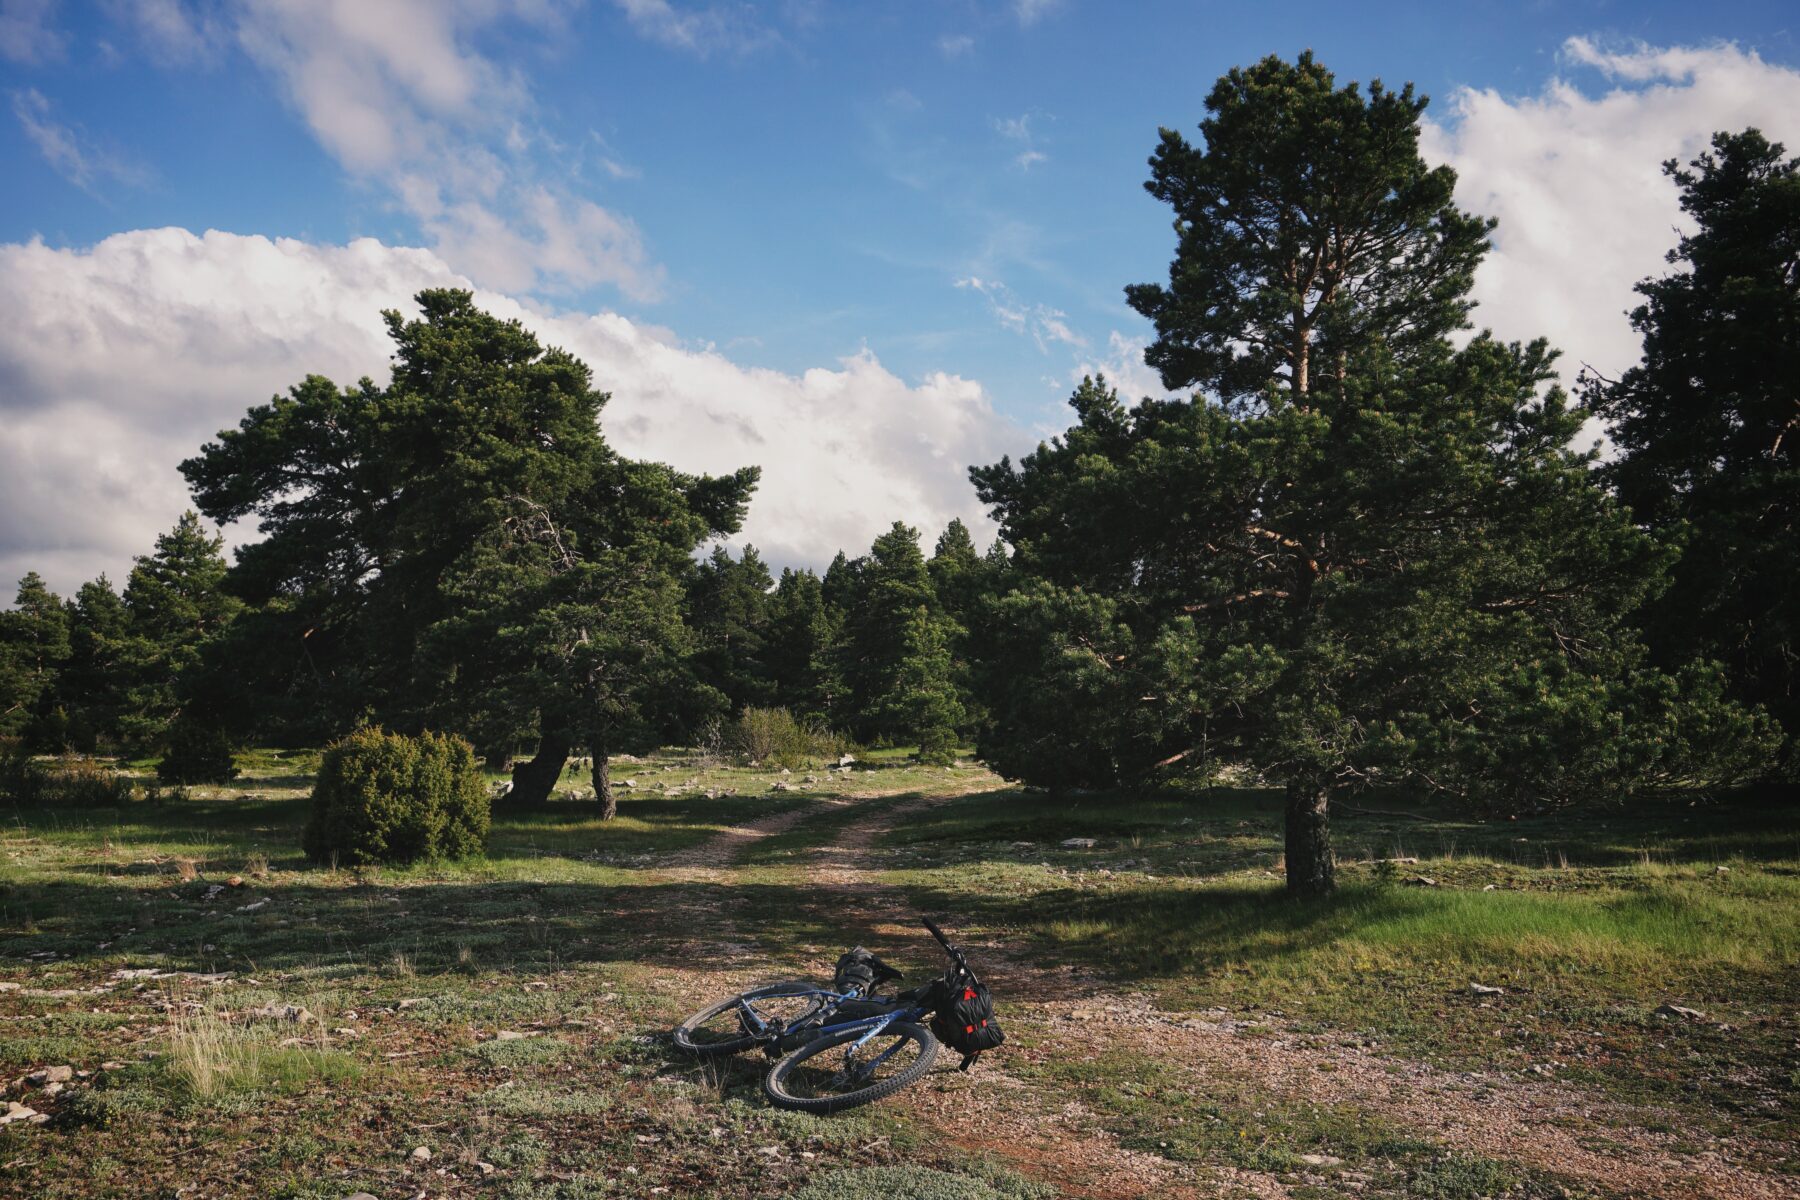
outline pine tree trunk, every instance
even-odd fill
[[[1335,888],[1334,863],[1329,837],[1328,814],[1330,787],[1316,778],[1302,777],[1288,781],[1286,790],[1285,838],[1287,891],[1290,895],[1312,897],[1328,894]]]
[[[606,728],[604,721],[595,721],[590,733],[589,747],[592,758],[592,780],[600,817],[604,820],[612,820],[617,814],[617,800],[611,785]]]
[[[507,806],[531,806],[547,802],[561,775],[570,750],[569,738],[563,734],[546,731],[541,734],[538,751],[533,759],[516,763],[512,769],[512,788],[505,800]]]

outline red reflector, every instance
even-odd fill
[[[973,1033],[975,1030],[975,1026],[971,1024],[971,1025],[966,1026],[965,1033]]]
[[[972,989],[966,988],[962,999],[966,1001],[975,999],[976,995]]]
[[[984,1018],[980,1023],[983,1028],[985,1028],[988,1022]]]

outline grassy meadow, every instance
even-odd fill
[[[495,819],[486,859],[399,869],[334,870],[307,865],[297,849],[316,754],[266,751],[245,757],[241,779],[179,803],[81,812],[6,810],[0,863],[0,1070],[7,1096],[51,1117],[0,1127],[0,1193],[41,1196],[346,1196],[485,1195],[531,1200],[627,1195],[1011,1197],[1108,1194],[1002,1138],[943,1137],[943,1115],[1005,1098],[1008,1111],[1044,1113],[1045,1145],[1076,1137],[1138,1156],[1144,1183],[1109,1194],[1476,1197],[1629,1196],[1602,1178],[1413,1128],[1392,1094],[1302,1097],[1251,1067],[1184,1059],[1129,1031],[1093,1034],[1116,1011],[1231,1028],[1231,1045],[1312,1054],[1325,1072],[1347,1046],[1401,1080],[1427,1072],[1592,1098],[1601,1113],[1571,1135],[1600,1152],[1629,1128],[1678,1154],[1713,1154],[1777,1188],[1800,1188],[1800,833],[1787,810],[1748,798],[1489,822],[1427,811],[1341,814],[1335,832],[1344,887],[1334,900],[1297,904],[1281,894],[1279,792],[1252,788],[1062,797],[1005,787],[976,765],[932,769],[880,754],[847,775],[707,766],[681,752],[618,765],[620,817],[604,824],[573,800]],[[663,1035],[688,1010],[757,979],[820,971],[857,940],[921,978],[939,968],[905,910],[938,914],[994,972],[1009,1047],[967,1076],[940,1070],[901,1100],[826,1120],[771,1110],[757,1091],[760,1059],[705,1070],[675,1056]],[[850,892],[824,874],[848,855],[867,869]],[[65,1065],[79,1073],[58,1088],[30,1074]],[[1057,971],[1084,981],[1079,997],[1057,995]],[[857,901],[880,892],[891,910],[877,919]],[[711,852],[747,823],[763,835]],[[1666,1003],[1704,1015],[1657,1015]]]

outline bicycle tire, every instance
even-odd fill
[[[704,1059],[730,1056],[760,1045],[760,1039],[751,1035],[708,1042],[695,1042],[694,1035],[707,1021],[736,1008],[741,1001],[819,992],[819,985],[808,981],[788,980],[763,985],[724,999],[690,1016],[675,1028],[672,1039],[678,1048],[694,1056]]]
[[[852,1092],[819,1097],[797,1096],[787,1090],[786,1081],[793,1071],[809,1058],[839,1046],[856,1041],[867,1030],[853,1029],[819,1038],[788,1053],[771,1066],[763,1081],[764,1093],[771,1103],[780,1108],[825,1115],[870,1103],[893,1094],[925,1075],[934,1063],[938,1047],[935,1037],[923,1026],[906,1022],[896,1022],[885,1027],[880,1037],[895,1033],[920,1045],[919,1058],[895,1075]]]

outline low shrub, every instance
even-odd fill
[[[314,861],[334,860],[349,865],[410,862],[423,859],[468,857],[482,852],[490,822],[489,796],[471,745],[459,737],[428,733],[414,738],[369,726],[329,746],[322,759],[312,798],[312,814],[303,837],[303,848]]]
[[[192,721],[178,721],[170,727],[164,754],[157,767],[158,777],[165,783],[178,785],[223,784],[238,776],[231,740],[219,729]]]
[[[33,758],[18,739],[6,739],[0,746],[0,798],[20,806],[84,808],[115,807],[126,805],[139,797],[140,791],[133,782],[95,759],[69,753],[49,762]]]
[[[850,748],[849,740],[818,722],[797,720],[787,708],[763,708],[748,706],[728,734],[733,756],[747,763],[772,764],[793,768],[818,765],[836,758]]]

